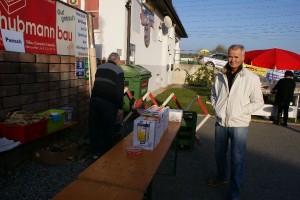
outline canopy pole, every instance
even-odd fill
[[[127,50],[126,57],[126,64],[129,64],[130,60],[130,45],[131,29],[131,0],[129,0],[127,1],[125,6],[128,12],[127,19],[127,45],[126,45],[127,47],[126,52]]]
[[[89,82],[92,84],[91,87],[93,86],[95,78],[95,74],[97,69],[96,64],[96,55],[95,46],[94,37],[93,20],[93,16],[91,12],[88,12],[87,15],[88,34],[89,48],[88,46],[89,53],[91,76],[92,80]]]

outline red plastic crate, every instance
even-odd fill
[[[2,123],[0,125],[1,130],[0,132],[2,136],[15,141],[20,141],[22,144],[33,141],[41,137],[45,136],[48,119],[42,119],[41,121],[34,123],[26,125],[13,125]]]

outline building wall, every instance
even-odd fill
[[[180,43],[179,42],[180,41],[176,42],[175,47],[175,63],[173,64],[179,64],[180,62]]]
[[[88,82],[83,77],[79,78],[75,76],[75,64],[76,58],[72,56],[64,56],[39,54],[23,53],[0,51],[0,118],[3,119],[8,112],[18,110],[37,111],[43,111],[51,108],[72,107],[73,111],[72,115],[74,120],[78,120],[83,128],[87,123],[89,95],[89,87]]]
[[[176,51],[180,50],[179,43],[180,40],[175,38],[175,31],[173,27],[168,29],[163,24],[164,16],[159,9],[156,9],[154,13],[154,23],[153,27],[150,27],[150,45],[146,48],[144,41],[144,31],[145,27],[141,24],[141,17],[140,17],[143,7],[142,0],[131,0],[131,16],[130,43],[135,45],[135,55],[134,59],[136,64],[143,66],[151,72],[152,76],[149,81],[148,90],[153,91],[165,87],[173,83],[172,71],[175,61]],[[121,54],[121,60],[125,61],[127,52],[127,33],[128,19],[127,21],[128,12],[125,6],[127,0],[93,0],[95,5],[99,3],[98,18],[99,20],[98,29],[94,29],[94,33],[96,53],[96,57],[103,61],[107,59],[108,55],[112,52],[117,52]],[[81,9],[85,10],[86,6],[86,1],[80,0]]]
[[[199,65],[185,64],[174,64],[173,77],[172,83],[175,84],[185,84],[185,80],[187,73],[191,75],[195,73],[196,73],[199,68]]]
[[[151,72],[152,76],[149,81],[148,90],[153,91],[165,87],[172,83],[172,76],[171,65],[174,64],[175,54],[175,37],[173,28],[167,29],[163,24],[163,16],[160,10],[156,9],[154,16],[154,25],[150,29],[150,43],[148,47],[145,46],[144,37],[144,31],[145,27],[141,23],[140,15],[142,11],[142,5],[140,0],[134,0],[132,5],[131,32],[131,43],[136,46],[135,57],[135,64],[141,65],[147,69]]]
[[[127,16],[125,5],[125,0],[100,0],[99,6],[99,24],[100,22],[99,31],[95,38],[95,42],[101,46],[102,56],[100,59],[107,59],[107,58],[111,52],[117,52],[118,49],[122,50],[120,54],[121,60],[126,60],[126,50]],[[100,55],[97,51],[97,56]]]
[[[175,37],[173,28],[169,29],[163,26],[162,27],[161,31],[159,27],[163,22],[163,16],[160,10],[156,9],[154,16],[154,26],[150,28],[150,45],[146,48],[144,41],[144,31],[145,27],[141,24],[141,20],[140,16],[143,6],[140,0],[132,0],[131,9],[131,24],[130,43],[135,45],[135,63],[144,67],[150,71],[152,75],[149,81],[148,90],[153,91],[163,87],[165,87],[172,83],[172,74],[171,67],[174,63],[175,57],[175,49],[180,46],[176,46]],[[121,52],[121,60],[126,61],[127,41],[127,19],[128,13],[125,5],[127,1],[121,0],[99,0],[99,29],[94,31],[96,50],[96,56],[102,60],[105,60],[111,52]]]

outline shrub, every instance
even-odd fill
[[[209,69],[203,65],[200,65],[198,70],[193,74],[189,74],[187,70],[184,71],[186,72],[185,83],[187,83],[188,85],[199,86],[211,86],[213,83],[215,79],[215,74],[214,69]]]

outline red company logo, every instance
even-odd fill
[[[26,5],[26,0],[0,0],[0,3],[2,6],[6,11],[9,15],[25,7]]]

